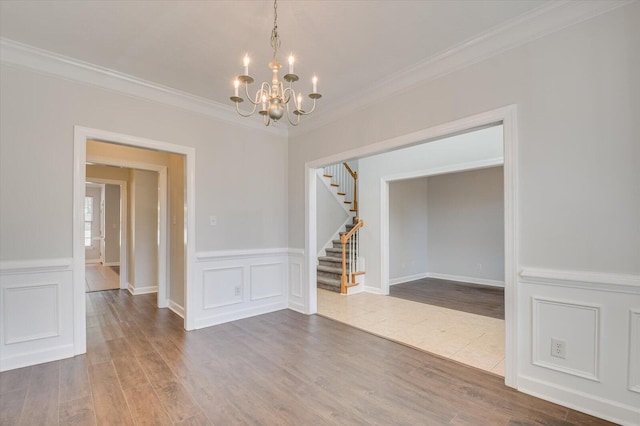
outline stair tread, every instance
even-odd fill
[[[317,281],[320,282],[327,284],[333,284],[339,286],[341,285],[341,283],[339,279],[330,278],[326,277],[317,277]]]
[[[317,258],[320,261],[326,261],[336,263],[341,263],[342,260],[341,257],[329,256],[322,256]],[[350,263],[349,259],[346,259],[346,263]]]
[[[317,268],[318,271],[327,272],[333,273],[342,274],[342,268],[330,267],[331,266],[318,265]]]

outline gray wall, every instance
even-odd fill
[[[132,169],[131,174],[132,200],[133,198],[130,220],[132,250],[130,254],[130,265],[134,265],[129,275],[129,284],[135,288],[158,286],[158,177],[158,172]]]
[[[496,284],[504,282],[504,226],[503,167],[490,168],[428,177],[428,204],[426,216],[429,230],[427,254],[429,273],[445,274],[456,277],[469,277],[496,281]]]
[[[391,182],[389,186],[389,269],[390,280],[393,284],[395,279],[403,278],[403,281],[417,278],[424,275],[428,269],[427,243],[429,238],[427,217],[428,213],[428,197],[427,178],[418,178]]]
[[[119,264],[120,260],[120,189],[119,185],[105,184],[105,248],[104,259],[106,264]]]

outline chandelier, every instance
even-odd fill
[[[282,64],[277,60],[277,54],[281,43],[277,25],[277,0],[274,0],[274,24],[271,34],[271,45],[273,49],[273,59],[268,65],[272,72],[272,83],[262,82],[253,100],[249,93],[249,84],[254,83],[254,78],[249,75],[249,69],[250,59],[247,53],[244,57],[244,69],[243,74],[237,76],[234,82],[234,96],[230,97],[231,101],[235,102],[237,113],[244,117],[252,116],[260,106],[258,114],[262,115],[265,126],[269,126],[272,120],[275,125],[286,113],[287,119],[294,127],[300,123],[301,116],[310,114],[315,110],[316,102],[322,96],[317,91],[317,78],[314,74],[312,81],[312,92],[308,96],[312,99],[313,105],[309,111],[303,110],[303,97],[301,93],[294,90],[293,85],[299,78],[294,71],[294,58],[292,54],[288,57],[288,73],[283,76],[288,85],[279,80],[278,71],[282,68]],[[250,112],[240,111],[239,104],[245,100],[239,96],[239,88],[243,84],[246,97],[253,107]],[[291,114],[295,116],[292,121]],[[291,113],[290,108],[294,109]]]

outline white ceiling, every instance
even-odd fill
[[[266,1],[23,1],[1,0],[0,5],[0,36],[6,38],[114,70],[228,105],[234,76],[241,72],[242,57],[246,51],[252,57],[251,74],[259,81],[271,79],[267,66],[272,54],[269,39],[273,21],[273,2]],[[513,20],[544,5],[548,0],[349,1],[281,1],[278,5],[278,25],[282,43],[280,59],[284,63],[290,51],[297,57],[296,72],[302,79],[297,85],[307,94],[313,72],[319,76],[318,90],[323,94],[321,109],[375,86],[376,83]]]

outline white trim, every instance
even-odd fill
[[[380,295],[384,295],[384,294],[381,289],[376,287],[364,286],[363,291],[369,293]]]
[[[17,260],[0,261],[0,275],[41,272],[54,271],[68,271],[72,270],[73,262],[73,258],[54,258],[50,259]]]
[[[184,319],[184,307],[171,300],[169,300],[168,307],[170,310],[179,316]]]
[[[106,262],[102,264],[106,267],[111,267],[120,266],[120,262]]]
[[[474,277],[462,276],[430,272],[426,274],[427,277],[432,278],[444,280],[475,284],[494,287],[499,287],[504,288],[505,286],[504,281],[496,280]]]
[[[517,108],[515,104],[500,108],[396,137],[307,162],[305,166],[305,248],[307,255],[305,269],[307,273],[307,296],[308,313],[317,313],[316,287],[316,274],[314,255],[316,244],[317,219],[316,198],[316,169],[325,165],[377,154],[412,145],[424,141],[438,139],[462,132],[503,122],[504,153],[505,251],[505,384],[511,387],[517,388],[517,289],[518,241],[519,235],[518,214],[517,143]],[[364,286],[366,292],[388,294],[389,272],[387,247],[388,243],[388,181],[382,181],[380,197],[381,221],[381,251],[379,259],[383,283],[381,289]]]
[[[427,278],[428,274],[429,273],[418,273],[420,274],[415,274],[413,275],[394,278],[389,280],[389,286],[391,286],[404,283],[418,280],[422,279]]]
[[[628,376],[627,380],[628,384],[628,389],[633,392],[640,393],[640,362],[637,361],[640,360],[640,310],[636,309],[631,309],[629,312],[629,341],[628,364]]]
[[[195,328],[199,329],[232,321],[243,319],[284,309],[287,309],[287,300],[280,302],[248,308],[249,309],[231,311],[204,317],[205,316],[198,318],[195,322]]]
[[[237,126],[258,129],[283,136],[287,136],[287,127],[265,127],[262,120],[247,120],[237,114],[234,106],[221,103],[110,69],[76,59],[5,38],[0,38],[0,47],[2,51],[1,62],[8,64],[87,84],[144,99],[202,114],[232,123]]]
[[[632,3],[634,0],[604,2],[600,1],[574,1],[562,0],[549,2],[538,8],[517,17],[444,51],[427,58],[416,64],[370,84],[364,89],[354,92],[320,111],[316,112],[313,120],[305,121],[301,126],[288,129],[290,136],[295,137],[313,131],[352,113],[413,87],[442,77],[568,27]]]
[[[518,391],[561,405],[565,407],[579,411],[623,425],[637,425],[637,419],[640,418],[640,408],[618,403],[615,401],[594,396],[580,391],[574,388],[569,388],[561,386],[542,380],[524,375],[520,375],[518,379]]]
[[[602,291],[636,294],[640,294],[640,275],[616,274],[610,273],[579,271],[555,270],[524,267],[520,273],[521,282],[546,285],[551,285]]]
[[[287,248],[269,248],[267,249],[252,249],[230,250],[209,251],[203,252],[196,252],[195,256],[197,261],[200,262],[230,258],[246,258],[255,257],[278,256],[287,255],[291,254],[294,250]]]
[[[85,264],[100,264],[101,262],[99,258],[97,259],[85,259]]]
[[[74,357],[74,344],[67,344],[26,353],[21,353],[16,355],[0,359],[0,372],[21,368],[33,365]]]
[[[135,295],[147,294],[154,293],[158,293],[159,289],[157,285],[155,286],[151,286],[135,287],[131,284],[129,283],[127,288],[130,294]]]

